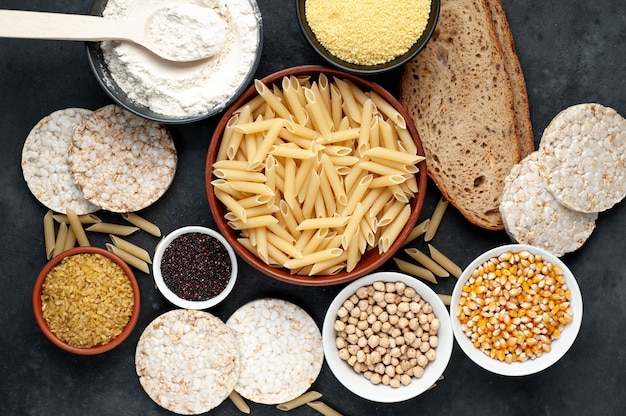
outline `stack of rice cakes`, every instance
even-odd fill
[[[538,150],[530,154],[514,167],[506,179],[500,207],[505,229],[512,239],[520,243],[539,246],[560,257],[581,247],[593,232],[599,213],[611,208],[626,196],[626,120],[613,109],[596,103],[585,103],[572,106],[558,113],[544,131]]]
[[[22,168],[24,177],[31,192],[43,205],[56,212],[65,213],[68,206],[79,215],[92,213],[100,209],[121,213],[138,211],[152,204],[165,193],[173,179],[177,164],[177,153],[169,132],[160,124],[138,117],[116,105],[109,105],[93,111],[79,108],[70,108],[54,112],[37,123],[27,137],[22,152]]]

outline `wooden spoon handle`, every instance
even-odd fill
[[[13,38],[94,41],[103,40],[136,40],[133,32],[144,28],[134,28],[126,22],[112,19],[106,19],[98,16],[14,10],[0,10],[0,37]]]

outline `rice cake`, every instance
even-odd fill
[[[518,164],[514,166],[505,182],[500,209],[505,229],[511,238],[521,244],[527,244],[540,247],[559,257],[566,253],[574,251],[582,246],[594,230],[598,213],[584,213],[572,210],[563,205],[546,189],[540,176],[538,164],[539,152],[535,150]]]
[[[241,355],[241,374],[235,390],[244,397],[254,402],[265,404],[278,404],[294,399],[308,390],[319,374],[323,361],[323,350],[321,334],[313,319],[300,307],[284,300],[268,298],[250,302],[240,308],[226,321],[226,325],[233,331],[238,342]]]
[[[557,114],[544,131],[539,148],[539,171],[548,190],[564,205],[571,209],[583,212],[602,212],[612,207],[626,196],[626,120],[612,108],[594,103],[573,105]]]
[[[177,163],[177,153],[171,136],[165,127],[158,123],[141,118],[116,105],[108,105],[95,111],[78,125],[73,135],[69,153],[69,162],[75,182],[88,200],[106,210],[122,213],[138,211],[150,205],[159,199],[169,187],[173,179]]]
[[[65,213],[67,207],[71,208],[79,215],[92,213],[99,210],[99,206],[88,201],[76,185],[73,178],[69,167],[68,152],[76,126],[87,116],[91,114],[91,110],[80,108],[69,108],[58,110],[40,120],[32,129],[28,135],[23,146],[21,164],[24,178],[30,191],[46,207],[56,212]]]
[[[237,343],[231,330],[218,318],[207,312],[201,311],[179,309],[164,313],[151,322],[143,332],[138,342],[135,358],[136,371],[141,385],[151,399],[164,408],[179,414],[189,415],[204,413],[216,407],[224,401],[233,390],[237,382],[241,368]]]

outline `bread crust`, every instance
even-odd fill
[[[504,56],[486,0],[442,0],[438,25],[430,41],[417,57],[405,66],[401,77],[400,100],[411,116],[418,130],[425,150],[428,173],[444,196],[472,223],[486,229],[499,230],[504,229],[499,206],[505,178],[513,166],[520,161],[522,153],[518,136],[511,80],[507,73]]]
[[[526,84],[522,69],[518,57],[504,8],[499,0],[487,0],[487,1],[496,32],[502,49],[506,71],[510,78],[513,96],[513,102],[516,118],[518,138],[520,142],[521,155],[523,159],[535,150],[534,136],[532,127]]]

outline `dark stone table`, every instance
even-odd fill
[[[69,107],[97,108],[111,102],[91,75],[83,43],[0,39],[0,142],[5,145],[0,153],[0,211],[4,219],[0,224],[0,325],[0,413],[4,415],[164,415],[168,413],[150,400],[141,388],[134,371],[134,350],[142,329],[155,317],[173,307],[156,291],[150,276],[138,273],[142,293],[141,316],[133,334],[121,347],[100,356],[80,357],[63,352],[45,339],[34,320],[29,299],[36,275],[45,262],[42,223],[45,208],[31,195],[23,179],[20,164],[22,144],[31,128],[43,117],[56,110]],[[581,250],[563,257],[579,280],[585,308],[581,331],[572,348],[560,362],[536,375],[510,379],[483,371],[466,358],[455,343],[450,363],[437,387],[410,401],[394,404],[376,404],[353,395],[338,383],[325,364],[314,388],[323,393],[325,401],[346,415],[470,414],[535,415],[625,415],[626,403],[621,375],[626,371],[626,298],[624,234],[626,230],[626,206],[622,203],[599,216],[595,232]],[[622,0],[511,1],[503,1],[526,78],[536,143],[552,117],[565,107],[582,102],[600,102],[626,115],[626,9]],[[204,166],[208,142],[218,117],[189,125],[169,126],[179,152],[179,168],[172,186],[162,199],[142,213],[167,232],[191,223],[214,227],[205,194]],[[259,0],[265,29],[263,56],[256,76],[260,77],[295,64],[322,63],[300,34],[293,0]],[[241,276],[233,295],[212,313],[224,319],[250,299],[275,295],[299,304],[321,325],[325,310],[340,287],[315,288],[289,285],[264,276],[240,261]],[[484,250],[509,241],[503,232],[487,232],[471,225],[450,208],[433,243],[463,266]],[[61,0],[0,0],[0,7],[85,14],[90,2]],[[374,79],[397,94],[399,75],[397,71]],[[429,216],[440,194],[431,182],[422,216]],[[209,413],[215,415],[240,415],[228,400]],[[279,414],[275,407],[251,404],[252,415]],[[453,281],[447,279],[434,288],[441,293],[451,293]],[[146,234],[136,242],[152,249],[157,239]],[[313,410],[305,406],[291,413],[295,415],[315,415]],[[395,269],[389,263],[383,269]]]

